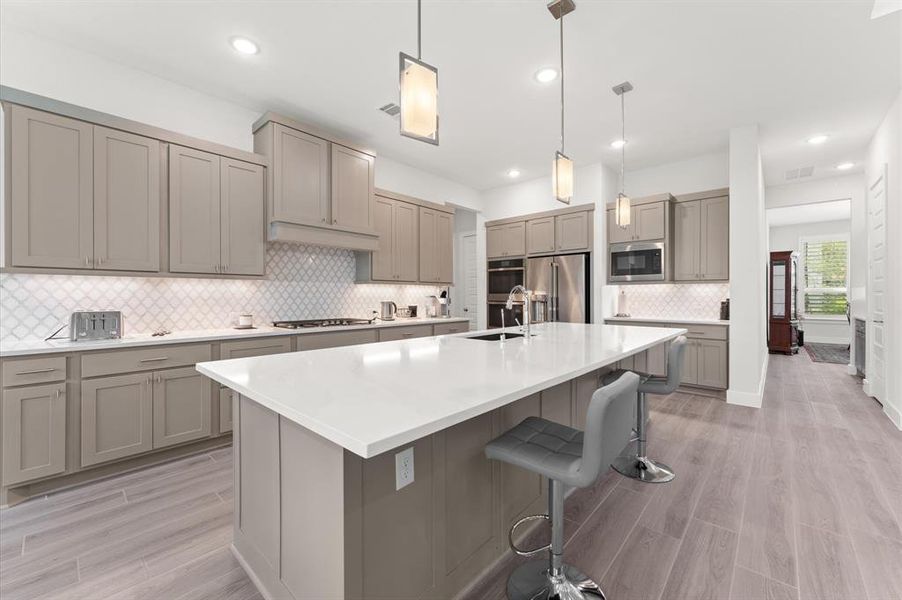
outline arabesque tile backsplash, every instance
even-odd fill
[[[617,309],[617,299],[622,289],[626,294],[627,311],[632,317],[703,319],[720,319],[720,302],[729,296],[729,283],[668,283],[619,286],[615,294],[615,313]]]
[[[68,320],[71,312],[81,309],[111,309],[124,311],[126,333],[147,333],[159,328],[186,330],[230,327],[240,313],[253,312],[256,324],[269,324],[272,320],[332,317],[369,317],[382,300],[393,300],[400,305],[417,304],[423,312],[427,296],[438,293],[438,287],[388,284],[356,284],[354,251],[283,243],[270,243],[267,250],[267,278],[262,280],[238,280],[150,277],[115,277],[72,275],[0,274],[0,341],[43,339]]]

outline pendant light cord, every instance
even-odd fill
[[[562,14],[559,20],[560,22],[560,66],[561,88],[561,154],[565,154],[565,111],[564,88],[564,33],[563,29],[564,25],[564,15]]]
[[[626,143],[625,130],[625,92],[620,93],[621,103],[622,134],[621,139],[623,143],[621,147],[621,194],[623,194],[625,190],[625,147]]]
[[[421,0],[417,0],[417,59],[422,61],[421,56]]]

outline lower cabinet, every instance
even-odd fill
[[[153,403],[153,444],[155,449],[209,436],[211,431],[210,417],[211,399],[211,380],[196,371],[194,366],[157,372],[154,376]]]
[[[433,334],[437,336],[465,332],[469,331],[469,322],[455,322],[453,323],[446,323],[435,324],[433,327]]]
[[[221,386],[219,392],[219,432],[224,433],[232,431],[233,427],[232,406],[232,394],[229,388]]]
[[[66,447],[66,414],[65,383],[50,384],[13,389],[7,389],[2,392],[3,477],[1,483],[5,486],[64,472],[66,467],[65,453]]]
[[[393,341],[417,338],[428,337],[433,336],[433,330],[431,325],[415,325],[413,326],[402,326],[388,327],[379,330],[379,341]]]
[[[81,383],[81,466],[88,466],[145,452],[153,449],[153,373],[139,373],[86,380]]]
[[[685,347],[683,365],[680,383],[722,389],[727,388],[727,342],[722,340],[700,340],[688,339]]]

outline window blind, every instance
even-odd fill
[[[827,239],[815,241],[805,241],[802,248],[804,265],[803,281],[804,287],[804,313],[811,316],[840,316],[846,314],[847,300],[847,274],[848,244],[846,240]]]

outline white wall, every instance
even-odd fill
[[[850,234],[851,219],[770,227],[769,238],[769,251],[793,250],[801,253],[800,238],[834,235],[848,238]],[[802,326],[805,332],[805,341],[840,344],[849,344],[852,338],[852,328],[844,316],[840,319],[802,319]],[[800,294],[800,303],[802,299]]]
[[[730,136],[729,171],[730,205],[730,289],[731,311],[729,349],[729,388],[727,392],[727,403],[761,407],[767,361],[766,334],[766,289],[765,282],[768,232],[765,223],[765,195],[760,153],[758,143],[758,125],[731,129]]]
[[[574,175],[574,194],[571,205],[594,204],[594,241],[592,270],[593,278],[591,318],[593,322],[601,322],[602,318],[613,314],[612,286],[606,286],[606,234],[605,207],[617,194],[617,177],[614,171],[600,163],[576,167]],[[548,176],[521,182],[486,191],[481,194],[482,213],[487,221],[561,208],[565,206],[553,198],[550,171]]]
[[[637,198],[664,192],[676,195],[729,187],[729,153],[723,153],[702,155],[675,162],[625,172],[626,193],[633,198]]]
[[[868,149],[866,168],[866,182],[869,186],[880,176],[886,164],[888,175],[886,201],[887,283],[885,331],[886,349],[886,391],[884,401],[884,411],[898,428],[902,430],[902,90],[874,135]],[[869,323],[868,336],[872,334]]]

